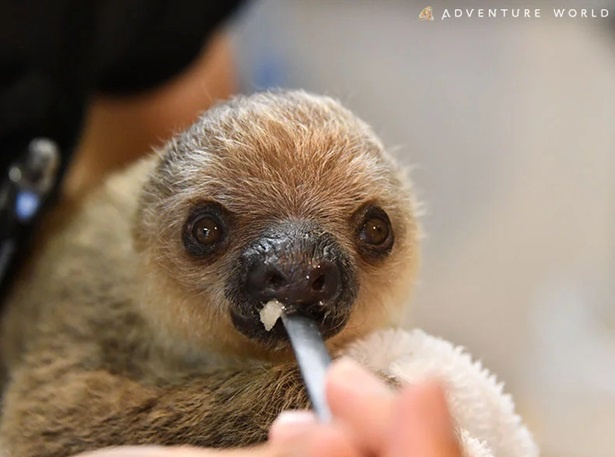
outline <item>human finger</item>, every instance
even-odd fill
[[[333,363],[327,375],[327,398],[334,417],[345,424],[353,433],[355,438],[362,448],[369,452],[376,454],[381,450],[391,424],[395,399],[395,393],[383,381],[353,360],[346,358],[342,358]]]
[[[385,452],[379,455],[387,457],[463,457],[451,418],[442,386],[434,382],[428,382],[423,384],[408,387],[403,389],[396,404]]]

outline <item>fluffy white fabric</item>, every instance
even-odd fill
[[[478,362],[473,360],[463,349],[439,338],[431,336],[420,330],[407,331],[399,329],[391,329],[377,332],[352,345],[343,352],[373,370],[409,383],[415,383],[424,379],[438,379],[446,386],[447,398],[451,412],[458,426],[463,448],[467,457],[533,457],[539,455],[538,448],[529,432],[515,412],[513,399],[503,392],[503,385],[497,382],[494,376]]]

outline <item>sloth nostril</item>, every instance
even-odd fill
[[[322,292],[325,287],[325,275],[320,273],[317,277],[310,282],[310,286],[313,292]]]
[[[342,290],[342,284],[340,267],[336,263],[323,260],[317,262],[293,263],[288,263],[266,259],[266,261],[252,263],[248,272],[246,284],[246,290],[248,294],[261,304],[273,299],[276,299],[288,305],[296,305],[310,307],[315,304],[326,302],[332,304]]]
[[[287,282],[286,279],[278,272],[274,271],[269,273],[266,279],[266,284],[270,287],[277,289],[284,286]]]

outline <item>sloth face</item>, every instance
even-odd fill
[[[168,145],[143,192],[134,231],[136,249],[141,255],[147,296],[142,299],[146,314],[162,333],[182,342],[192,350],[213,349],[245,355],[266,356],[288,349],[288,339],[280,321],[268,332],[258,316],[266,302],[275,298],[294,311],[312,317],[332,344],[341,344],[385,324],[408,295],[417,263],[416,228],[409,191],[392,162],[368,127],[331,99],[295,92],[258,94],[233,100],[208,111],[195,125]]]

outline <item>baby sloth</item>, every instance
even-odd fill
[[[1,349],[4,378],[0,433],[0,450],[19,457],[67,456],[90,449],[123,444],[184,444],[221,447],[250,445],[265,440],[269,425],[282,409],[308,407],[308,401],[281,321],[267,332],[258,315],[266,303],[274,298],[316,320],[333,354],[352,341],[391,323],[411,290],[417,263],[417,229],[409,185],[368,126],[332,99],[295,91],[262,93],[233,99],[206,112],[192,127],[169,142],[160,152],[108,180],[104,187],[86,201],[70,223],[45,242],[38,258],[26,269],[11,296],[2,322]]]

